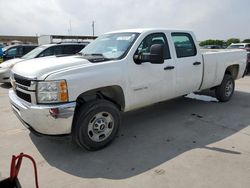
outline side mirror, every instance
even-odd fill
[[[150,51],[151,60],[149,61],[153,64],[160,64],[164,63],[164,45],[162,44],[155,44],[151,46]]]
[[[153,64],[162,64],[164,61],[164,45],[162,44],[156,44],[152,45],[150,49],[150,53],[143,53],[140,55],[135,55],[134,57],[134,61],[138,64],[140,64],[144,62],[149,62]]]

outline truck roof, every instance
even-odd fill
[[[68,45],[86,45],[90,43],[91,42],[84,41],[86,42],[74,42],[76,43],[72,42],[66,42],[56,43],[44,44],[40,46],[49,47],[53,46]]]
[[[105,34],[114,33],[129,32],[139,33],[143,33],[149,31],[157,32],[162,31],[178,32],[192,32],[188,30],[185,30],[174,29],[166,28],[138,28],[136,29],[132,29],[120,30],[109,32],[108,32]]]

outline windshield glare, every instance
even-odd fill
[[[45,46],[40,46],[32,50],[28,53],[20,58],[24,59],[29,59],[34,58],[38,55],[45,49],[48,47]]]
[[[123,57],[132,45],[138,35],[138,33],[114,33],[110,34],[106,34],[99,37],[95,40],[92,42],[80,52],[84,56],[94,56],[98,55],[102,56],[107,59],[119,59]]]

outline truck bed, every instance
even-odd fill
[[[239,69],[238,74],[236,77],[236,79],[243,77],[246,66],[246,62],[247,56],[246,58],[246,53],[244,50],[232,49],[234,50],[222,49],[212,49],[206,50],[202,49],[201,51],[203,59],[203,73],[204,71],[202,84],[200,90],[206,89],[219,85],[222,81],[224,75],[225,67],[227,67],[231,65],[234,65],[239,64]]]

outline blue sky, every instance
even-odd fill
[[[97,35],[110,31],[115,30],[131,28],[152,27],[161,27],[193,30],[196,33],[198,40],[202,40],[211,38],[216,39],[227,39],[231,37],[237,37],[243,39],[250,38],[250,0],[157,0],[124,0],[122,1],[114,0],[26,0],[0,0],[0,16],[1,22],[0,35],[24,35],[57,34],[66,34],[71,33],[74,35],[92,35],[91,22],[95,19],[95,29]],[[69,32],[70,25],[70,21],[72,30]]]

